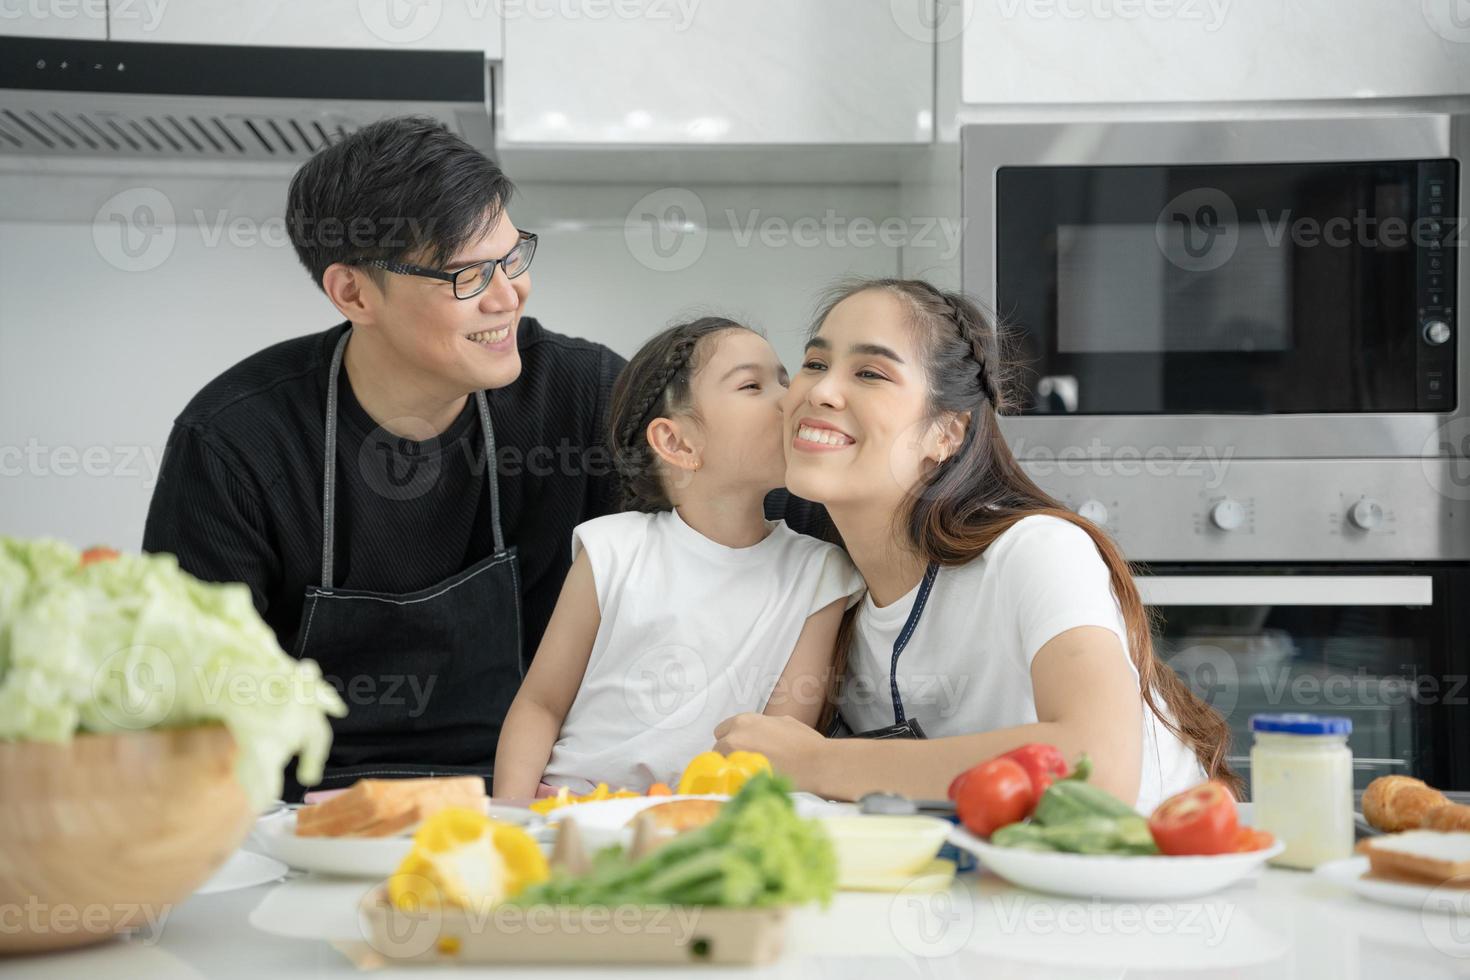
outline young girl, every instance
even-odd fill
[[[841,549],[763,519],[763,498],[785,482],[780,402],[788,374],[764,337],[728,319],[709,317],[670,328],[647,343],[626,367],[613,390],[610,423],[614,458],[623,479],[624,512],[585,522],[573,531],[574,560],[546,633],[505,721],[498,744],[494,782],[496,797],[530,798],[542,783],[583,793],[600,783],[640,790],[655,782],[673,783],[691,757],[712,747],[714,725],[734,712],[762,711],[814,726],[828,700],[835,638],[843,612],[862,595],[863,582]]]
[[[845,285],[831,296],[809,337],[803,362],[784,399],[789,490],[804,500],[823,504],[871,590],[854,617],[842,717],[855,733],[898,727],[927,738],[829,739],[774,719],[745,714],[721,723],[717,749],[761,751],[800,787],[831,798],[855,798],[874,789],[941,798],[954,775],[980,761],[1032,741],[1056,744],[1069,759],[1087,752],[1095,764],[1094,781],[1147,813],[1162,799],[1209,777],[1240,787],[1225,761],[1229,730],[1221,716],[1195,696],[1152,649],[1148,617],[1124,557],[1109,536],[1038,489],[1012,454],[997,423],[1004,396],[997,331],[967,299],[917,280],[886,279]]]

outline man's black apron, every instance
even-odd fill
[[[493,428],[484,392],[474,392],[483,432],[493,527],[494,553],[446,580],[414,593],[394,594],[333,588],[338,376],[350,329],[339,341],[331,361],[325,416],[322,585],[306,589],[295,656],[314,659],[341,693],[349,714],[332,722],[334,738],[324,778],[316,789],[341,788],[363,777],[385,778],[470,773],[491,776],[500,727],[525,672],[517,550],[505,547],[501,522]],[[284,792],[286,800],[297,801],[303,792],[289,767]],[[436,547],[432,539],[405,541],[403,547]]]

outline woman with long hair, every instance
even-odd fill
[[[1004,369],[998,330],[968,299],[917,280],[883,279],[844,283],[829,295],[811,331],[801,365],[782,401],[788,487],[794,495],[823,504],[870,592],[849,614],[838,642],[846,673],[837,701],[844,723],[863,738],[830,738],[788,719],[743,713],[716,728],[717,750],[759,750],[801,787],[830,798],[854,799],[868,791],[893,791],[919,798],[942,798],[952,777],[977,762],[1029,742],[1052,743],[1073,759],[1085,752],[1095,764],[1095,782],[1143,810],[1209,776],[1240,790],[1225,761],[1229,727],[1154,655],[1149,617],[1121,551],[1106,534],[1047,495],[1024,473],[999,431]]]

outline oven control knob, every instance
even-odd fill
[[[1427,343],[1436,346],[1446,343],[1451,338],[1451,328],[1445,320],[1435,319],[1424,324],[1423,331],[1423,337]]]
[[[1238,529],[1244,524],[1246,516],[1245,508],[1241,503],[1232,499],[1226,498],[1215,504],[1210,512],[1211,521],[1219,529],[1225,531],[1232,531]]]
[[[1349,511],[1349,519],[1355,527],[1366,531],[1375,529],[1381,525],[1383,517],[1383,511],[1381,506],[1377,501],[1366,497],[1360,499],[1353,504]]]
[[[1108,519],[1109,515],[1106,505],[1095,499],[1087,499],[1076,509],[1078,514],[1092,523],[1101,527],[1105,525]]]

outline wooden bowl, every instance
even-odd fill
[[[237,747],[228,730],[218,724],[184,729],[152,730],[109,735],[79,734],[70,743],[0,742],[0,909],[11,910],[0,924],[0,954],[49,950],[98,942],[120,932],[164,923],[173,905],[193,892],[236,850],[253,824],[253,814],[233,768]]]

